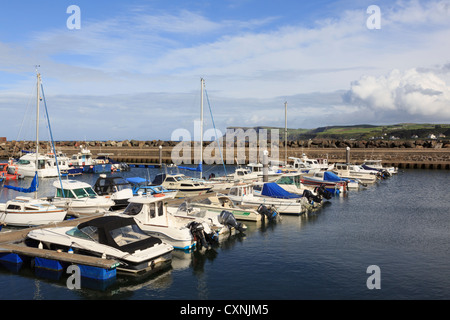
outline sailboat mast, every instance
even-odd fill
[[[285,142],[285,166],[287,166],[287,102],[285,102],[285,140],[284,138]]]
[[[203,90],[204,86],[204,80],[205,79],[201,78],[201,107],[200,126],[200,179],[202,178],[202,174],[203,154],[203,106],[204,100],[203,102],[204,96]]]
[[[37,98],[36,125],[36,165],[35,163],[36,171],[36,175],[38,171],[39,155],[39,112],[40,90],[40,76],[36,66],[37,80]],[[37,200],[37,189],[34,195]]]

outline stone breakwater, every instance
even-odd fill
[[[402,168],[420,168],[449,169],[450,163],[450,141],[434,140],[409,140],[405,141],[397,140],[372,140],[366,141],[344,140],[296,140],[287,142],[287,157],[301,157],[303,153],[312,158],[327,158],[330,163],[344,162],[346,158],[346,150],[349,146],[351,162],[360,163],[367,159],[380,159],[386,165],[393,165]],[[155,140],[149,141],[127,140],[123,141],[61,141],[55,143],[57,149],[70,156],[80,151],[80,146],[87,148],[91,151],[94,157],[100,154],[109,154],[113,160],[133,164],[159,164],[160,160],[164,163],[172,163],[172,149],[180,142]],[[33,151],[35,147],[35,143],[31,141],[7,141],[0,143],[0,159],[16,158],[20,156],[22,150]],[[286,153],[283,143],[278,148],[279,159],[283,161]],[[249,157],[249,147],[258,147],[247,142],[245,146],[247,161]],[[40,146],[41,150],[50,150],[50,145],[41,141]],[[234,146],[227,144],[228,150],[231,146],[236,154],[238,147],[236,142]],[[192,155],[192,163],[194,158],[194,145],[192,141],[191,145]],[[204,147],[208,146],[211,142],[204,142]],[[226,149],[221,151],[225,158]],[[160,145],[162,147],[160,159]]]

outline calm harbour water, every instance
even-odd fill
[[[166,300],[280,300],[339,299],[351,300],[360,299],[374,300],[397,299],[404,300],[419,299],[450,300],[450,258],[449,245],[450,209],[449,190],[450,172],[443,170],[404,170],[397,175],[358,191],[351,191],[346,197],[334,197],[316,212],[307,216],[283,216],[281,221],[275,224],[265,225],[247,222],[248,229],[245,235],[235,235],[221,241],[219,246],[208,251],[187,253],[175,252],[171,268],[159,274],[139,279],[118,276],[114,283],[100,287],[84,287],[79,290],[71,290],[66,287],[67,274],[53,280],[36,274],[33,269],[25,265],[17,272],[0,265],[0,299],[27,300],[73,300],[96,299]],[[371,275],[366,270],[371,265],[379,266],[381,289],[368,289],[366,282]],[[154,176],[156,169],[133,168],[130,172],[115,173],[122,176]],[[52,195],[52,179],[45,179],[40,184],[42,195]],[[13,197],[12,191],[0,187],[0,202]],[[85,175],[75,178],[94,184],[98,175]],[[221,167],[206,167],[207,176],[211,172],[221,173]],[[25,179],[21,184],[27,185],[31,180]]]

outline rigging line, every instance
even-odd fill
[[[215,132],[216,137],[216,141],[217,141],[221,158],[224,169],[225,175],[227,175],[226,167],[224,162],[221,147],[220,140],[217,135],[217,131],[214,120],[210,103],[208,94],[206,89],[205,87],[205,92],[209,108],[211,116],[212,122]]]
[[[26,110],[22,119],[22,122],[16,139],[16,143],[13,147],[13,154],[14,154],[17,143],[22,133],[22,131],[26,117],[29,113],[29,111],[28,113],[30,107],[31,101],[36,90],[36,84],[35,84],[29,97]]]
[[[49,131],[51,140],[51,144],[53,148],[54,158],[55,156],[55,161],[57,168],[58,176],[60,183],[63,197],[65,197],[65,195],[60,172],[57,155],[53,138],[50,122],[48,114],[48,111],[45,97],[44,90],[42,83],[41,82],[41,86],[42,96],[45,108],[45,112],[48,124]]]

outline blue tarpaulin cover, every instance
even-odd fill
[[[335,173],[327,171],[325,171],[324,174],[324,181],[330,181],[334,182],[343,181],[345,180],[343,179],[335,174]]]
[[[195,168],[180,166],[177,167],[179,168],[184,169],[192,171],[198,171],[198,172],[202,171],[202,165],[201,163]]]
[[[353,179],[345,178],[340,177],[335,174],[335,173],[327,171],[325,171],[324,174],[324,181],[337,182],[354,181]]]
[[[131,178],[126,178],[127,181],[133,184],[139,184],[147,182],[147,180],[143,178],[139,177],[129,177]]]
[[[287,191],[275,183],[265,183],[262,190],[261,195],[267,196],[275,198],[290,199],[295,198],[299,198],[302,196],[295,194],[293,194]]]
[[[11,189],[19,192],[28,193],[32,193],[37,191],[38,187],[38,176],[37,172],[36,172],[34,177],[29,188],[25,188],[17,187],[9,185],[4,185],[5,188]]]

